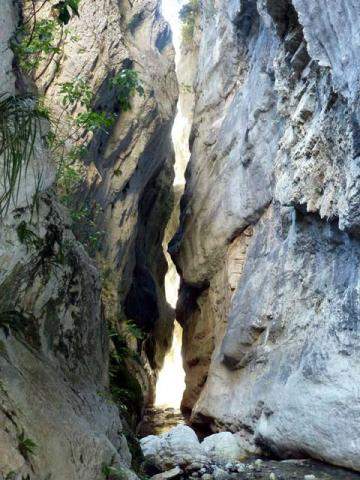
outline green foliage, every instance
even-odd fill
[[[103,465],[102,469],[102,473],[104,477],[105,480],[127,480],[128,476],[127,475],[126,470],[120,467],[116,467],[109,465]]]
[[[3,168],[3,176],[2,180],[4,189],[3,193],[0,197],[0,216],[7,213],[10,206],[11,201],[16,202],[18,197],[21,178],[24,173],[26,176],[30,161],[34,154],[35,148],[35,144],[38,134],[41,134],[43,120],[48,118],[46,110],[42,106],[40,101],[29,95],[16,95],[4,97],[6,96],[0,96],[0,155],[2,156]],[[41,179],[39,176],[38,181],[38,186],[40,186]]]
[[[18,437],[18,448],[20,452],[26,460],[29,460],[30,456],[35,454],[36,452],[37,446],[35,442],[31,439],[27,437],[25,437],[25,433],[23,430]]]
[[[0,311],[0,328],[4,329],[6,335],[9,336],[10,330],[19,331],[23,325],[26,320],[23,314],[14,310],[8,310],[6,311]]]
[[[193,90],[192,86],[184,83],[180,83],[182,84],[179,84],[179,88],[181,93],[192,93],[193,91]]]
[[[24,220],[17,227],[16,231],[20,242],[26,246],[28,252],[32,250],[35,252],[35,256],[39,259],[42,264],[43,269],[46,271],[46,260],[49,264],[56,265],[64,265],[65,257],[64,249],[67,247],[66,242],[62,242],[62,239],[58,238],[54,238],[50,240],[50,236],[43,239],[36,234],[33,230],[32,225],[28,225]],[[56,242],[58,246],[57,251],[55,251],[54,246]]]
[[[83,128],[89,132],[93,132],[97,130],[102,130],[106,131],[112,127],[116,119],[115,114],[111,113],[91,111],[92,110],[84,112],[78,114],[76,119],[76,123],[78,126]]]
[[[125,366],[121,366],[118,372],[119,376],[117,381],[124,383],[126,387],[119,387],[114,384],[115,380],[111,379],[112,385],[111,383],[110,392],[112,400],[128,423],[134,428],[140,420],[144,401],[140,385],[134,376],[131,375]]]
[[[144,332],[133,322],[129,320],[125,323],[128,332],[134,337],[139,340],[142,340],[144,337]]]
[[[30,229],[25,221],[22,221],[18,226],[16,230],[20,242],[25,245],[28,251],[33,248],[37,250],[41,248],[43,244],[43,240],[31,229]]]
[[[39,21],[35,21],[33,25],[25,24],[19,28],[16,35],[16,39],[12,44],[12,48],[16,57],[20,67],[25,74],[30,74],[38,68],[41,62],[46,60],[53,55],[60,52],[59,46],[56,42],[56,38],[59,33],[59,25],[57,21],[48,19],[43,19]]]
[[[94,132],[102,129],[106,131],[108,129],[114,124],[116,118],[114,114],[102,111],[99,112],[92,109],[91,107],[94,97],[93,91],[88,83],[83,78],[78,78],[71,82],[67,82],[61,85],[60,92],[62,96],[62,103],[65,108],[72,106],[78,103],[85,108],[85,111],[78,114],[75,119],[75,125],[82,128],[88,132]]]
[[[138,438],[129,427],[124,422],[124,435],[127,441],[128,446],[132,457],[131,466],[142,480],[146,480],[143,470],[144,455],[143,455],[139,440]]]
[[[116,345],[116,349],[111,352],[111,358],[114,365],[124,363],[127,359],[132,357],[133,353],[131,349],[127,345],[127,341],[125,336],[121,335],[112,327],[109,332],[109,338],[113,339],[114,344]],[[111,368],[110,370],[110,378],[112,375]]]
[[[63,30],[64,25],[68,24],[73,15],[79,16],[79,8],[80,0],[61,0],[51,7],[51,18],[41,18],[39,21],[38,17],[43,9],[50,0],[44,0],[41,6],[31,9],[28,17],[23,20],[22,24],[17,30],[12,43],[12,47],[19,66],[24,73],[31,76],[43,62],[46,62],[43,69],[36,78],[40,78],[48,68],[52,60],[56,54],[60,53],[61,47],[68,32]],[[70,37],[73,41],[74,36]]]
[[[80,0],[61,0],[61,1],[54,5],[53,8],[57,12],[58,18],[58,22],[62,24],[68,24],[73,14],[74,15],[79,16],[79,12],[78,10],[80,2]]]
[[[84,205],[77,208],[71,208],[71,218],[73,222],[73,231],[77,240],[81,242],[85,247],[90,256],[95,256],[100,249],[105,232],[99,229],[97,225],[97,221],[101,212],[101,207],[95,203],[90,206]],[[70,197],[68,206],[71,206],[72,199]]]
[[[19,474],[13,470],[6,475],[5,480],[17,480],[19,478]],[[31,480],[30,476],[29,475],[23,476],[22,474],[21,479],[22,480]]]
[[[81,78],[77,78],[72,82],[67,82],[63,83],[60,87],[60,95],[62,95],[62,103],[64,107],[72,106],[78,102],[85,107],[90,108],[91,104],[93,100],[93,93],[91,87],[87,84],[85,80]]]
[[[191,43],[193,40],[195,32],[196,20],[200,12],[200,4],[199,0],[191,0],[182,7],[179,13],[179,17],[183,24],[182,29],[182,35],[184,43]]]
[[[69,156],[65,156],[62,160],[58,168],[57,177],[57,187],[60,199],[62,203],[68,206],[71,206],[72,195],[76,189],[80,184],[83,178],[81,172],[81,168],[75,160],[72,160]]]
[[[144,90],[138,76],[138,72],[132,69],[123,69],[113,77],[111,81],[111,85],[116,88],[118,98],[121,110],[123,111],[127,111],[131,109],[131,99],[136,92],[141,96],[144,96]]]
[[[56,152],[56,146],[53,150],[58,154],[56,155],[60,158],[58,166],[56,182],[57,192],[61,202],[69,208],[73,208],[73,197],[74,193],[81,183],[85,174],[85,168],[82,161],[87,152],[87,148],[86,144],[73,147],[69,151],[65,153],[62,142],[58,142],[58,149],[61,152]]]
[[[110,334],[114,348],[111,353],[110,358],[109,377],[110,375],[110,392],[112,398],[128,421],[129,425],[135,425],[141,415],[143,403],[143,396],[141,387],[138,381],[134,375],[130,373],[128,361],[140,361],[136,353],[131,350],[127,345],[126,337],[118,334],[116,330],[112,328]]]
[[[63,111],[57,119],[52,118],[51,130],[45,137],[47,145],[58,160],[57,189],[61,199],[71,210],[74,232],[77,239],[83,242],[91,256],[99,250],[104,233],[97,226],[98,207],[79,205],[74,194],[82,182],[86,170],[82,161],[84,153],[96,132],[108,134],[116,119],[116,115],[112,112],[100,110],[94,107],[95,95],[91,86],[85,79],[78,78],[60,85],[60,94]],[[43,7],[50,4],[49,0],[44,0],[38,9],[29,10],[28,18],[24,18],[22,26],[18,29],[12,46],[20,67],[28,76],[37,72],[37,79],[47,70],[55,55],[60,53],[69,31],[64,28],[74,16],[78,16],[80,0],[58,0],[51,8],[51,18],[40,18]],[[25,173],[32,153],[37,133],[37,123],[30,123],[25,125],[21,122],[10,122],[10,127],[1,135],[2,125],[8,125],[4,122],[0,104],[0,137],[6,139],[13,134],[9,141],[0,142],[0,155],[3,142],[5,155],[5,183],[9,186],[0,201],[7,212],[11,198],[17,199],[21,173],[25,164]],[[144,91],[136,71],[125,67],[110,80],[110,86],[118,99],[120,110],[125,111],[131,109],[131,99],[135,94],[144,95]],[[41,248],[37,235],[23,222],[18,228],[19,240],[29,248]],[[42,111],[38,108],[34,109],[35,117],[50,119],[53,115],[43,107]],[[133,336],[140,339],[141,333],[134,326],[129,326]],[[71,108],[73,112],[75,106],[83,107],[73,115],[66,111]],[[78,36],[70,34],[71,41],[78,41]],[[71,144],[76,146],[68,151]]]

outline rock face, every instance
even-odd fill
[[[96,264],[88,255],[71,231],[69,214],[59,205],[52,187],[55,176],[55,159],[50,159],[41,139],[37,138],[33,158],[21,178],[19,192],[1,222],[0,245],[0,477],[14,472],[23,478],[66,480],[99,480],[104,466],[119,468],[123,478],[138,478],[130,470],[131,456],[123,431],[123,423],[109,393],[109,340],[107,322],[131,317],[147,334],[147,341],[133,347],[141,359],[128,367],[141,384],[145,401],[151,398],[154,379],[171,337],[170,310],[165,301],[163,283],[166,268],[161,244],[163,232],[171,207],[172,162],[173,156],[170,140],[170,129],[174,113],[177,94],[172,50],[168,28],[161,18],[158,1],[122,2],[97,0],[93,2],[81,2],[79,18],[72,19],[70,27],[77,44],[67,41],[37,83],[55,113],[61,109],[60,85],[80,75],[95,90],[97,106],[111,109],[116,100],[108,93],[108,82],[115,71],[136,64],[145,86],[145,97],[134,97],[132,111],[121,114],[110,135],[94,135],[86,160],[87,181],[78,194],[79,202],[100,203],[101,213],[96,221],[106,233]],[[12,68],[13,56],[8,44],[17,23],[16,2],[5,1],[1,8],[0,49],[0,94],[15,94],[15,74]],[[99,266],[110,269],[115,282],[102,293]],[[36,210],[29,204],[37,192]],[[0,170],[3,177],[3,158],[0,157]],[[40,186],[36,182],[40,171],[42,180]],[[1,182],[0,198],[4,192]]]
[[[113,458],[116,463],[129,467],[131,459],[122,431],[122,426],[116,407],[106,400],[108,353],[107,332],[101,312],[99,276],[96,269],[64,223],[63,216],[50,196],[43,196],[39,213],[42,219],[40,237],[43,242],[42,251],[30,250],[19,242],[15,228],[20,222],[29,221],[29,212],[18,215],[2,227],[0,256],[1,272],[1,320],[9,323],[9,327],[2,330],[0,364],[1,377],[0,408],[1,424],[0,471],[6,476],[11,470],[23,475],[36,473],[41,479],[51,474],[55,478],[98,478],[102,464],[110,464]],[[36,446],[33,453],[26,448],[26,441],[34,442]]]
[[[108,273],[103,297],[107,319],[120,327],[127,320],[131,320],[150,337],[140,347],[142,359],[147,365],[146,373],[137,371],[136,361],[132,368],[141,384],[146,402],[153,399],[156,374],[171,343],[173,315],[165,299],[164,278],[167,268],[162,246],[164,232],[172,207],[172,191],[174,154],[171,139],[171,130],[175,113],[178,91],[174,62],[174,55],[169,27],[161,17],[159,0],[124,2],[98,0],[94,2],[81,2],[79,18],[72,19],[71,28],[77,42],[66,41],[60,58],[56,59],[38,83],[60,115],[62,108],[60,91],[62,84],[81,77],[95,93],[95,107],[116,113],[117,121],[109,132],[97,132],[92,139],[85,159],[86,179],[78,195],[78,207],[96,211],[93,220],[99,232],[104,232],[101,243],[96,255],[103,271]],[[120,113],[116,91],[111,86],[111,79],[121,70],[132,68],[136,71],[145,91],[144,96],[133,96],[131,110]],[[60,62],[61,68],[56,70],[56,61]],[[82,109],[78,104],[73,114]]]
[[[201,8],[201,34],[197,67],[195,112],[191,138],[192,154],[187,171],[187,185],[182,201],[181,226],[171,245],[171,251],[182,277],[182,289],[178,306],[178,316],[184,328],[184,348],[187,385],[183,406],[192,410],[192,421],[210,424],[212,428],[241,432],[244,438],[279,456],[308,455],[360,471],[360,425],[357,413],[357,385],[360,376],[358,344],[359,330],[358,272],[359,264],[359,70],[358,66],[360,6],[353,1],[258,0],[205,1]]]

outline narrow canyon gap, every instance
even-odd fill
[[[174,210],[164,235],[164,248],[168,265],[168,270],[165,280],[165,286],[166,298],[175,311],[178,298],[178,293],[180,286],[180,279],[177,273],[176,268],[170,256],[167,252],[168,244],[178,228],[179,214],[179,202],[184,190],[185,184],[184,174],[190,155],[188,144],[190,132],[190,119],[185,117],[181,104],[182,90],[180,85],[178,106],[173,128],[172,135],[175,153],[175,175],[173,187],[174,191]],[[159,407],[171,407],[179,411],[185,387],[185,373],[183,369],[182,348],[182,328],[176,320],[171,349],[165,358],[163,367],[159,374],[156,389],[155,405]],[[175,63],[177,69],[181,60],[181,22],[179,16],[179,12],[185,0],[162,0],[162,12],[171,27],[173,44],[175,49]]]

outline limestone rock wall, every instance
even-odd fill
[[[170,346],[173,320],[171,310],[165,301],[164,278],[167,267],[162,246],[165,227],[172,210],[172,191],[174,154],[171,139],[171,130],[175,113],[178,89],[174,63],[174,54],[169,27],[161,16],[161,2],[157,0],[116,2],[100,1],[80,3],[79,17],[71,21],[71,36],[65,42],[61,52],[53,61],[46,73],[37,84],[60,114],[62,108],[60,90],[63,83],[79,78],[85,80],[96,94],[95,107],[101,110],[112,111],[117,115],[117,123],[107,132],[95,133],[85,159],[87,177],[78,195],[78,204],[96,212],[93,217],[97,230],[104,233],[96,257],[107,277],[104,299],[106,318],[121,329],[121,324],[128,319],[135,323],[150,337],[141,345],[141,355],[147,366],[147,374],[138,377],[143,388],[146,401],[152,401],[157,370],[161,367],[165,353]],[[124,68],[136,71],[144,89],[144,96],[134,95],[131,111],[120,112],[115,90],[111,86],[111,78]],[[82,109],[78,104],[72,114]]]
[[[132,460],[122,430],[122,426],[117,409],[105,399],[108,382],[108,338],[101,307],[99,273],[70,230],[68,217],[49,189],[55,178],[55,167],[41,141],[37,139],[33,158],[22,176],[18,194],[11,203],[8,213],[2,218],[0,238],[0,321],[1,325],[0,382],[0,474],[5,476],[11,473],[28,478],[98,478],[103,464],[109,464],[113,461],[127,470]],[[15,76],[12,69],[13,55],[7,44],[17,23],[17,11],[11,1],[1,13],[1,21],[4,26],[1,30],[1,93],[7,95],[15,93]],[[38,186],[35,179],[40,171],[42,176],[36,211],[32,211],[31,200]],[[31,223],[36,223],[36,228],[30,227]]]
[[[193,421],[208,424],[214,429],[238,430],[246,439],[279,456],[311,456],[359,470],[360,441],[357,414],[357,393],[359,354],[356,344],[359,333],[358,269],[359,129],[359,71],[358,67],[360,6],[355,1],[245,0],[201,2],[201,37],[197,65],[195,116],[191,135],[192,155],[187,171],[187,183],[182,203],[181,226],[171,245],[172,254],[181,273],[183,285],[178,306],[178,315],[184,327],[187,386],[183,407],[192,410]]]
[[[154,0],[129,2],[97,0],[93,2],[81,2],[79,16],[70,21],[71,34],[36,85],[56,114],[61,111],[60,85],[79,76],[90,84],[96,95],[96,106],[108,110],[116,109],[116,100],[108,84],[110,77],[122,68],[136,68],[144,85],[145,95],[134,97],[131,111],[121,114],[111,132],[93,136],[85,162],[86,180],[77,194],[79,202],[101,206],[96,223],[106,233],[96,259],[91,259],[72,233],[70,215],[58,202],[53,188],[57,158],[51,158],[39,138],[36,144],[35,154],[21,180],[19,193],[1,222],[0,244],[0,476],[11,472],[34,479],[100,479],[104,464],[120,468],[124,478],[138,478],[130,469],[131,455],[124,435],[123,422],[109,392],[109,338],[107,324],[111,321],[120,322],[127,317],[137,322],[147,333],[148,342],[140,346],[134,340],[132,348],[139,353],[140,361],[128,366],[131,374],[137,376],[147,402],[151,399],[154,380],[171,337],[170,309],[165,301],[163,284],[166,268],[162,248],[162,235],[172,204],[171,194],[173,156],[170,135],[177,94],[171,39],[168,28],[160,14],[160,3]],[[15,71],[9,41],[17,24],[16,2],[5,1],[0,14],[0,92],[7,94],[15,93]],[[38,186],[34,180],[40,170],[42,179],[35,211],[31,207],[31,200]],[[110,268],[109,282],[106,286],[100,279]],[[23,81],[26,88],[32,87],[29,81]],[[70,113],[74,114],[81,108],[77,106]]]

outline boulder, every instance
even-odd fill
[[[206,456],[215,462],[229,462],[242,460],[248,456],[245,450],[241,445],[238,437],[230,432],[222,432],[206,437],[203,441],[201,445]]]
[[[158,436],[151,435],[140,440],[142,451],[148,465],[151,465],[162,471],[179,466],[185,468],[187,472],[199,470],[207,463],[218,463],[225,464],[229,462],[237,462],[242,460],[249,456],[244,443],[241,437],[235,434],[228,432],[217,433],[207,437],[200,443],[194,430],[187,426],[179,425],[168,432]]]
[[[150,436],[143,438],[140,442],[143,453],[147,463],[150,464],[163,471],[178,466],[185,467],[194,463],[194,462],[205,463],[206,457],[195,433],[191,428],[187,426],[179,425],[163,435],[157,436]]]

